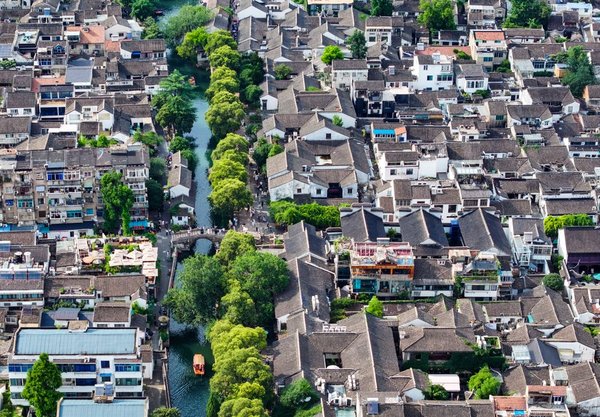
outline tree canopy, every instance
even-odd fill
[[[424,392],[425,398],[428,400],[436,400],[441,401],[448,400],[449,395],[445,388],[441,385],[435,384],[429,384]]]
[[[431,34],[440,30],[454,30],[456,26],[454,19],[454,10],[452,0],[420,0],[419,7],[420,13],[417,20],[428,28]]]
[[[225,220],[232,218],[235,211],[251,205],[253,200],[252,195],[246,184],[238,179],[231,178],[220,181],[218,189],[213,189],[208,198],[214,211]]]
[[[372,296],[366,308],[366,312],[376,317],[381,318],[383,317],[384,310],[383,309],[383,304],[376,296]]]
[[[245,167],[238,162],[227,158],[221,158],[215,162],[210,171],[209,180],[214,187],[218,187],[219,183],[224,180],[234,178],[239,180],[245,183],[247,180],[247,172]]]
[[[209,56],[209,62],[212,67],[217,67],[224,66],[235,70],[239,69],[241,58],[240,53],[235,49],[228,45],[223,45],[213,51]]]
[[[196,120],[196,111],[191,102],[187,99],[181,96],[170,96],[162,107],[161,107],[156,116],[156,122],[168,132],[170,137],[172,137],[177,133],[186,133],[190,132]]]
[[[185,5],[182,6],[177,14],[169,18],[164,27],[163,33],[169,47],[174,47],[182,41],[187,33],[205,25],[212,19],[213,13],[204,6]]]
[[[215,255],[215,257],[222,265],[226,266],[232,263],[236,258],[248,253],[252,253],[256,251],[255,240],[252,235],[245,233],[238,232],[234,230],[229,230],[224,237],[221,242],[219,249]]]
[[[163,37],[163,34],[156,20],[152,17],[149,17],[144,20],[143,24],[144,30],[143,28],[142,39],[159,39]]]
[[[324,50],[321,57],[321,61],[327,65],[331,65],[333,60],[342,60],[344,57],[343,53],[339,47],[334,45],[327,45]]]
[[[109,232],[115,232],[118,227],[118,220],[121,219],[121,228],[123,234],[129,234],[130,226],[130,211],[133,206],[134,198],[132,190],[122,182],[122,174],[115,171],[109,171],[102,176],[100,181],[101,187],[101,193],[104,206],[103,217],[104,221],[103,225],[103,229]]]
[[[205,47],[205,51],[209,57],[215,51],[223,46],[227,46],[233,50],[237,50],[237,44],[231,33],[226,30],[217,30],[209,35]]]
[[[569,66],[566,74],[561,80],[564,85],[568,85],[573,95],[577,97],[581,97],[586,86],[589,85],[596,84],[597,81],[595,77],[593,67],[589,60],[587,53],[581,46],[570,47],[566,52],[559,53],[555,56],[556,62],[565,63]]]
[[[162,211],[164,199],[164,191],[162,185],[155,180],[150,178],[146,182],[146,186],[148,197],[148,202],[149,210],[154,211]]]
[[[279,80],[284,80],[288,78],[291,74],[292,73],[292,69],[288,66],[284,64],[279,64],[274,67],[274,74],[276,79]]]
[[[468,384],[469,390],[473,392],[476,399],[488,399],[490,395],[495,395],[498,393],[501,383],[492,374],[488,366],[483,366],[477,373],[470,377]]]
[[[156,8],[156,4],[154,0],[134,0],[131,7],[131,15],[141,21],[149,17],[153,16],[155,8]]]
[[[239,282],[235,281],[231,281],[228,292],[221,300],[221,304],[225,312],[223,315],[223,319],[232,323],[241,324],[245,326],[253,326],[257,325],[256,306],[254,301],[248,292],[243,290]]]
[[[269,413],[265,409],[261,399],[250,399],[242,397],[240,398],[236,398],[224,401],[221,405],[218,415],[218,417],[268,417]]]
[[[556,291],[562,291],[562,290],[564,286],[564,282],[562,278],[559,274],[555,273],[552,273],[545,275],[542,281],[543,285]]]
[[[212,257],[197,254],[184,260],[183,269],[178,278],[179,287],[170,289],[165,298],[164,304],[170,307],[176,320],[182,323],[198,325],[199,324],[206,324],[219,317],[217,303],[225,293],[226,283],[223,270],[219,262]]]
[[[283,390],[279,398],[280,403],[285,406],[291,408],[296,408],[302,406],[303,404],[315,401],[320,397],[311,383],[303,377],[294,381]]]
[[[61,372],[58,367],[49,360],[48,354],[42,353],[27,374],[25,385],[22,393],[22,397],[27,400],[34,409],[37,417],[52,417],[56,415],[57,408],[57,404],[62,395],[58,390],[62,384]]]
[[[353,59],[362,59],[366,58],[367,50],[366,41],[364,32],[357,29],[346,39],[346,43],[351,52]]]
[[[391,16],[393,12],[393,5],[392,0],[371,0],[371,16]]]
[[[503,25],[504,28],[514,28],[518,27],[531,28],[541,28],[544,24],[545,26],[552,10],[544,0],[513,0],[511,3],[511,8]]]
[[[181,417],[181,414],[179,410],[175,408],[159,407],[152,412],[151,417]]]
[[[184,59],[195,62],[197,61],[198,47],[204,47],[208,39],[209,34],[204,27],[199,27],[186,33],[184,37],[182,42],[176,47],[176,51],[179,56]]]
[[[555,238],[558,236],[558,230],[566,227],[573,226],[592,226],[593,222],[592,218],[586,214],[567,214],[569,215],[553,216],[549,216],[545,217],[544,222],[544,232],[548,237]]]
[[[211,154],[212,161],[215,161],[223,157],[225,152],[229,150],[233,150],[237,152],[248,153],[249,147],[248,141],[242,136],[237,134],[232,133],[228,133],[224,138],[220,140]]]
[[[299,205],[293,202],[284,200],[274,201],[270,203],[270,210],[272,218],[279,224],[284,224],[291,225],[299,222],[303,220],[313,225],[319,229],[324,229],[328,227],[339,227],[340,221],[339,208],[332,206],[323,206],[316,203],[305,204]]]
[[[233,323],[227,320],[219,320],[209,329],[208,338],[211,343],[211,349],[216,359],[220,358],[229,352],[238,349],[254,348],[258,351],[265,349],[267,345],[267,333],[263,328],[257,327],[252,328]]]
[[[241,122],[245,116],[244,106],[240,101],[238,97],[231,93],[226,91],[222,91],[215,94],[211,101],[211,105],[205,114],[205,118],[213,134],[218,138],[224,137],[228,133],[237,131],[241,127]]]

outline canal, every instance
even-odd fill
[[[170,389],[172,406],[179,409],[182,417],[201,417],[205,415],[205,409],[209,393],[209,380],[211,373],[210,365],[207,368],[207,374],[202,377],[195,376],[192,370],[192,358],[195,353],[202,353],[209,364],[213,362],[209,344],[205,341],[204,328],[194,328],[172,321],[170,325],[169,376]],[[207,157],[207,150],[211,133],[203,117],[209,106],[203,94],[208,85],[209,74],[177,59],[173,53],[169,55],[169,68],[171,72],[176,69],[184,74],[195,77],[197,88],[197,95],[194,100],[197,118],[192,130],[189,135],[195,138],[196,147],[195,152],[198,158],[198,164],[195,171],[195,207],[197,224],[205,226],[211,225],[210,209],[207,197],[211,190],[207,175],[209,164]],[[198,4],[197,2],[185,0],[174,1],[161,1],[160,6],[165,12],[162,21],[177,13],[184,4]],[[211,252],[211,242],[204,240],[200,240],[196,242],[195,252],[205,254]],[[177,275],[174,282],[177,284]],[[179,263],[178,270],[182,267]]]

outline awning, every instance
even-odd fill
[[[136,221],[130,221],[129,226],[130,228],[135,229],[144,229],[148,228],[148,220],[140,220]]]

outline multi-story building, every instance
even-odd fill
[[[134,203],[131,213],[132,227],[146,228],[147,222],[147,212],[148,204],[146,194],[145,181],[148,177],[149,158],[146,150],[138,144],[126,147],[114,147],[110,149],[96,148],[83,148],[49,151],[45,150],[27,151],[4,150],[0,155],[0,174],[3,180],[0,190],[2,201],[0,208],[0,221],[9,224],[32,225],[39,224],[51,230],[54,225],[79,224],[87,222],[103,222],[103,207],[100,190],[100,179],[104,173],[114,170],[122,174],[123,182],[131,188],[134,194]]]
[[[452,60],[446,56],[436,52],[431,55],[415,55],[413,65],[411,71],[415,79],[413,85],[416,90],[427,90],[434,91],[447,89],[453,86],[454,80],[453,67]]]
[[[42,353],[47,353],[51,361],[58,366],[62,374],[62,386],[58,389],[67,398],[92,398],[97,384],[109,384],[116,398],[136,398],[143,397],[143,379],[152,369],[152,362],[143,362],[136,328],[87,328],[87,323],[74,322],[67,328],[60,329],[50,328],[21,328],[15,335],[15,342],[9,361],[9,375],[11,390],[11,400],[14,405],[27,406],[28,402],[21,397],[27,376],[27,372]]]
[[[455,281],[460,282],[464,288],[464,297],[474,299],[480,301],[493,301],[497,300],[500,294],[501,274],[498,260],[494,254],[481,252],[476,258],[472,260],[460,271],[456,271],[455,277]],[[456,264],[457,268],[461,264]]]
[[[472,30],[470,34],[469,45],[471,49],[471,55],[478,65],[480,64],[487,68],[492,68],[501,64],[507,57],[508,50],[504,32],[501,30],[491,29],[493,30]]]
[[[350,250],[350,263],[352,287],[352,292],[374,294],[381,297],[397,297],[404,291],[409,291],[414,274],[414,258],[411,245],[406,242],[392,242],[387,238],[381,238],[374,242],[355,242]]]

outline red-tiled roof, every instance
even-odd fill
[[[524,396],[494,396],[494,407],[496,411],[502,411],[525,410],[526,408],[526,400]]]

